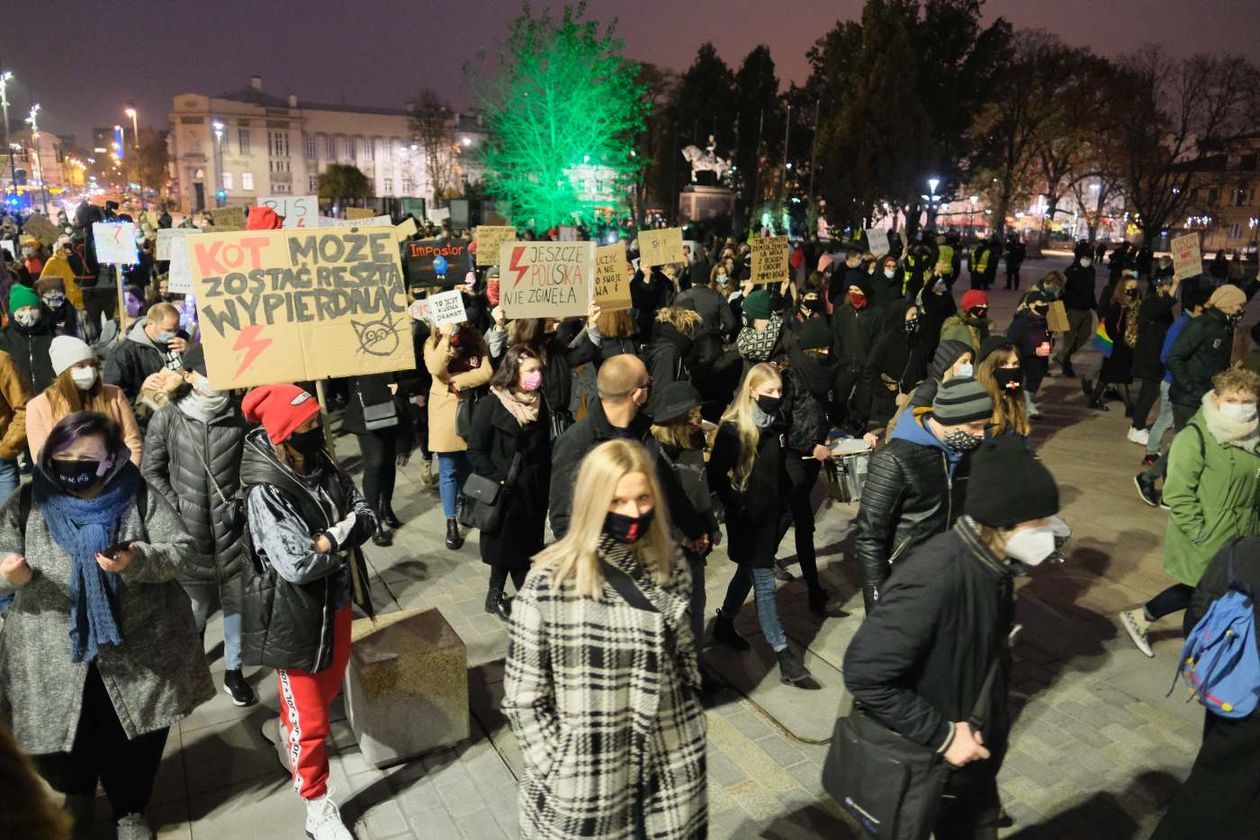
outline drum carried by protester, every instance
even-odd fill
[[[855,503],[860,501],[872,451],[868,444],[860,438],[849,438],[837,441],[832,444],[833,459],[825,464],[825,471],[830,495],[835,501],[843,503]]]

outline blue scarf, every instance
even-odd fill
[[[34,498],[56,544],[71,557],[69,584],[71,662],[92,662],[103,644],[118,645],[123,641],[115,614],[120,575],[104,571],[96,562],[95,555],[111,545],[120,521],[129,505],[133,505],[140,478],[138,470],[129,462],[112,480],[102,493],[94,498],[82,499],[67,493],[37,470],[34,481]]]

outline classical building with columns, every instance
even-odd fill
[[[435,192],[424,148],[416,143],[408,108],[384,108],[300,101],[294,93],[281,98],[264,91],[261,76],[253,76],[248,87],[216,96],[188,92],[175,97],[170,115],[172,168],[180,209],[185,212],[219,206],[255,204],[258,196],[317,194],[317,176],[331,164],[353,164],[372,181],[376,197],[421,197],[432,203]],[[481,179],[478,151],[487,136],[476,115],[452,113],[452,183],[475,182]]]

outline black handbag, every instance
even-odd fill
[[[856,704],[851,713],[837,720],[822,772],[822,786],[857,822],[869,837],[880,840],[927,840],[934,826],[951,769],[941,754],[890,729]],[[969,722],[977,730],[982,729],[995,674],[1005,648],[1002,644],[990,665]]]
[[[558,411],[553,408],[546,396],[545,391],[541,391],[543,402],[547,409],[549,425],[549,435],[552,442],[556,441],[575,421],[571,413],[566,408]]]
[[[468,476],[461,490],[464,497],[464,503],[460,512],[460,524],[467,528],[475,528],[493,536],[501,526],[508,495],[518,476],[522,455],[518,452],[514,457],[504,482],[500,483],[486,477],[473,473]]]
[[[398,425],[399,419],[396,405],[393,400],[383,403],[369,405],[364,402],[361,392],[359,397],[362,408],[362,414],[364,422],[364,426],[367,431],[374,431],[392,428]]]
[[[473,418],[476,407],[480,401],[488,392],[488,388],[482,387],[461,391],[458,398],[455,419],[455,430],[457,435],[465,440],[470,437]]]

